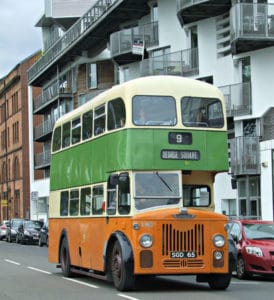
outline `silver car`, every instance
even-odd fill
[[[6,238],[7,228],[8,227],[10,223],[9,220],[3,220],[3,221],[0,225],[0,240],[2,240]]]

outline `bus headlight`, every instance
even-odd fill
[[[223,247],[225,243],[225,239],[223,235],[217,234],[219,235],[216,235],[214,236],[213,241],[214,246],[219,247],[217,248]]]
[[[148,248],[152,246],[153,240],[151,236],[147,234],[145,234],[141,236],[140,241],[140,245],[145,248]]]

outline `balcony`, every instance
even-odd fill
[[[187,77],[197,75],[199,71],[198,48],[191,48],[193,49],[188,49],[159,56],[146,59],[140,62],[140,76],[157,75],[172,75],[183,76]]]
[[[50,139],[53,129],[54,125],[56,121],[57,120],[50,119],[46,121],[45,121],[41,124],[35,127],[34,130],[34,140],[38,142],[42,142]]]
[[[115,0],[98,0],[94,5],[65,32],[63,36],[58,39],[28,71],[28,84],[36,86],[42,86],[45,81],[50,79],[57,74],[57,61],[58,65],[59,71],[76,58],[74,57],[80,57],[84,51],[87,51],[92,48],[97,51],[101,51],[106,48],[109,37],[110,34],[119,29],[119,25],[123,22],[129,21],[133,19],[138,19],[149,13],[150,9],[147,4],[147,0],[141,0],[135,1],[135,8],[133,11],[127,1]]]
[[[243,82],[241,83],[223,86],[219,87],[219,88],[223,93],[225,98],[226,106],[226,111],[227,117],[234,117],[248,115],[252,113],[252,99],[251,86],[251,82]]]
[[[247,175],[251,175],[260,174],[260,154],[259,137],[236,137],[230,141],[231,161],[231,171],[234,176]]]
[[[210,1],[202,0],[177,0],[177,14],[182,26],[191,23],[201,20],[213,17],[224,14],[224,13],[229,12],[231,5],[231,0],[208,0]]]
[[[49,151],[44,151],[44,152],[36,154],[35,153],[34,161],[35,169],[42,169],[50,166],[51,152]]]
[[[267,111],[263,116],[261,120],[262,136],[262,141],[273,140],[274,140],[274,107],[270,107]]]
[[[140,47],[142,53],[145,48],[156,46],[159,44],[158,29],[158,22],[149,23],[144,25],[126,29],[116,32],[110,35],[110,47],[111,57],[113,57],[118,64],[123,64],[133,62],[142,59],[142,54],[135,54],[134,49],[134,45],[136,47]]]
[[[231,35],[232,53],[237,54],[260,49],[267,47],[274,46],[274,4],[259,4],[239,3],[234,5],[231,9],[230,17],[231,31]]]
[[[69,85],[64,86],[60,85],[58,81],[54,81],[50,86],[43,90],[42,94],[41,94],[35,99],[34,100],[33,109],[34,113],[38,113],[41,114],[47,109],[48,105],[52,104],[53,102],[58,100],[60,98],[71,98],[72,100],[72,93],[71,89]]]

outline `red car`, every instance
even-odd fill
[[[236,244],[237,252],[237,257],[236,270],[238,279],[242,279],[250,277],[254,274],[266,276],[267,275],[274,276],[274,221],[242,220],[231,220],[229,223],[229,228],[228,230]]]

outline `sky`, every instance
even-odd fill
[[[44,13],[44,0],[0,0],[0,79],[6,75],[19,63],[37,51],[42,49],[42,33],[40,27],[35,27],[35,25]]]

